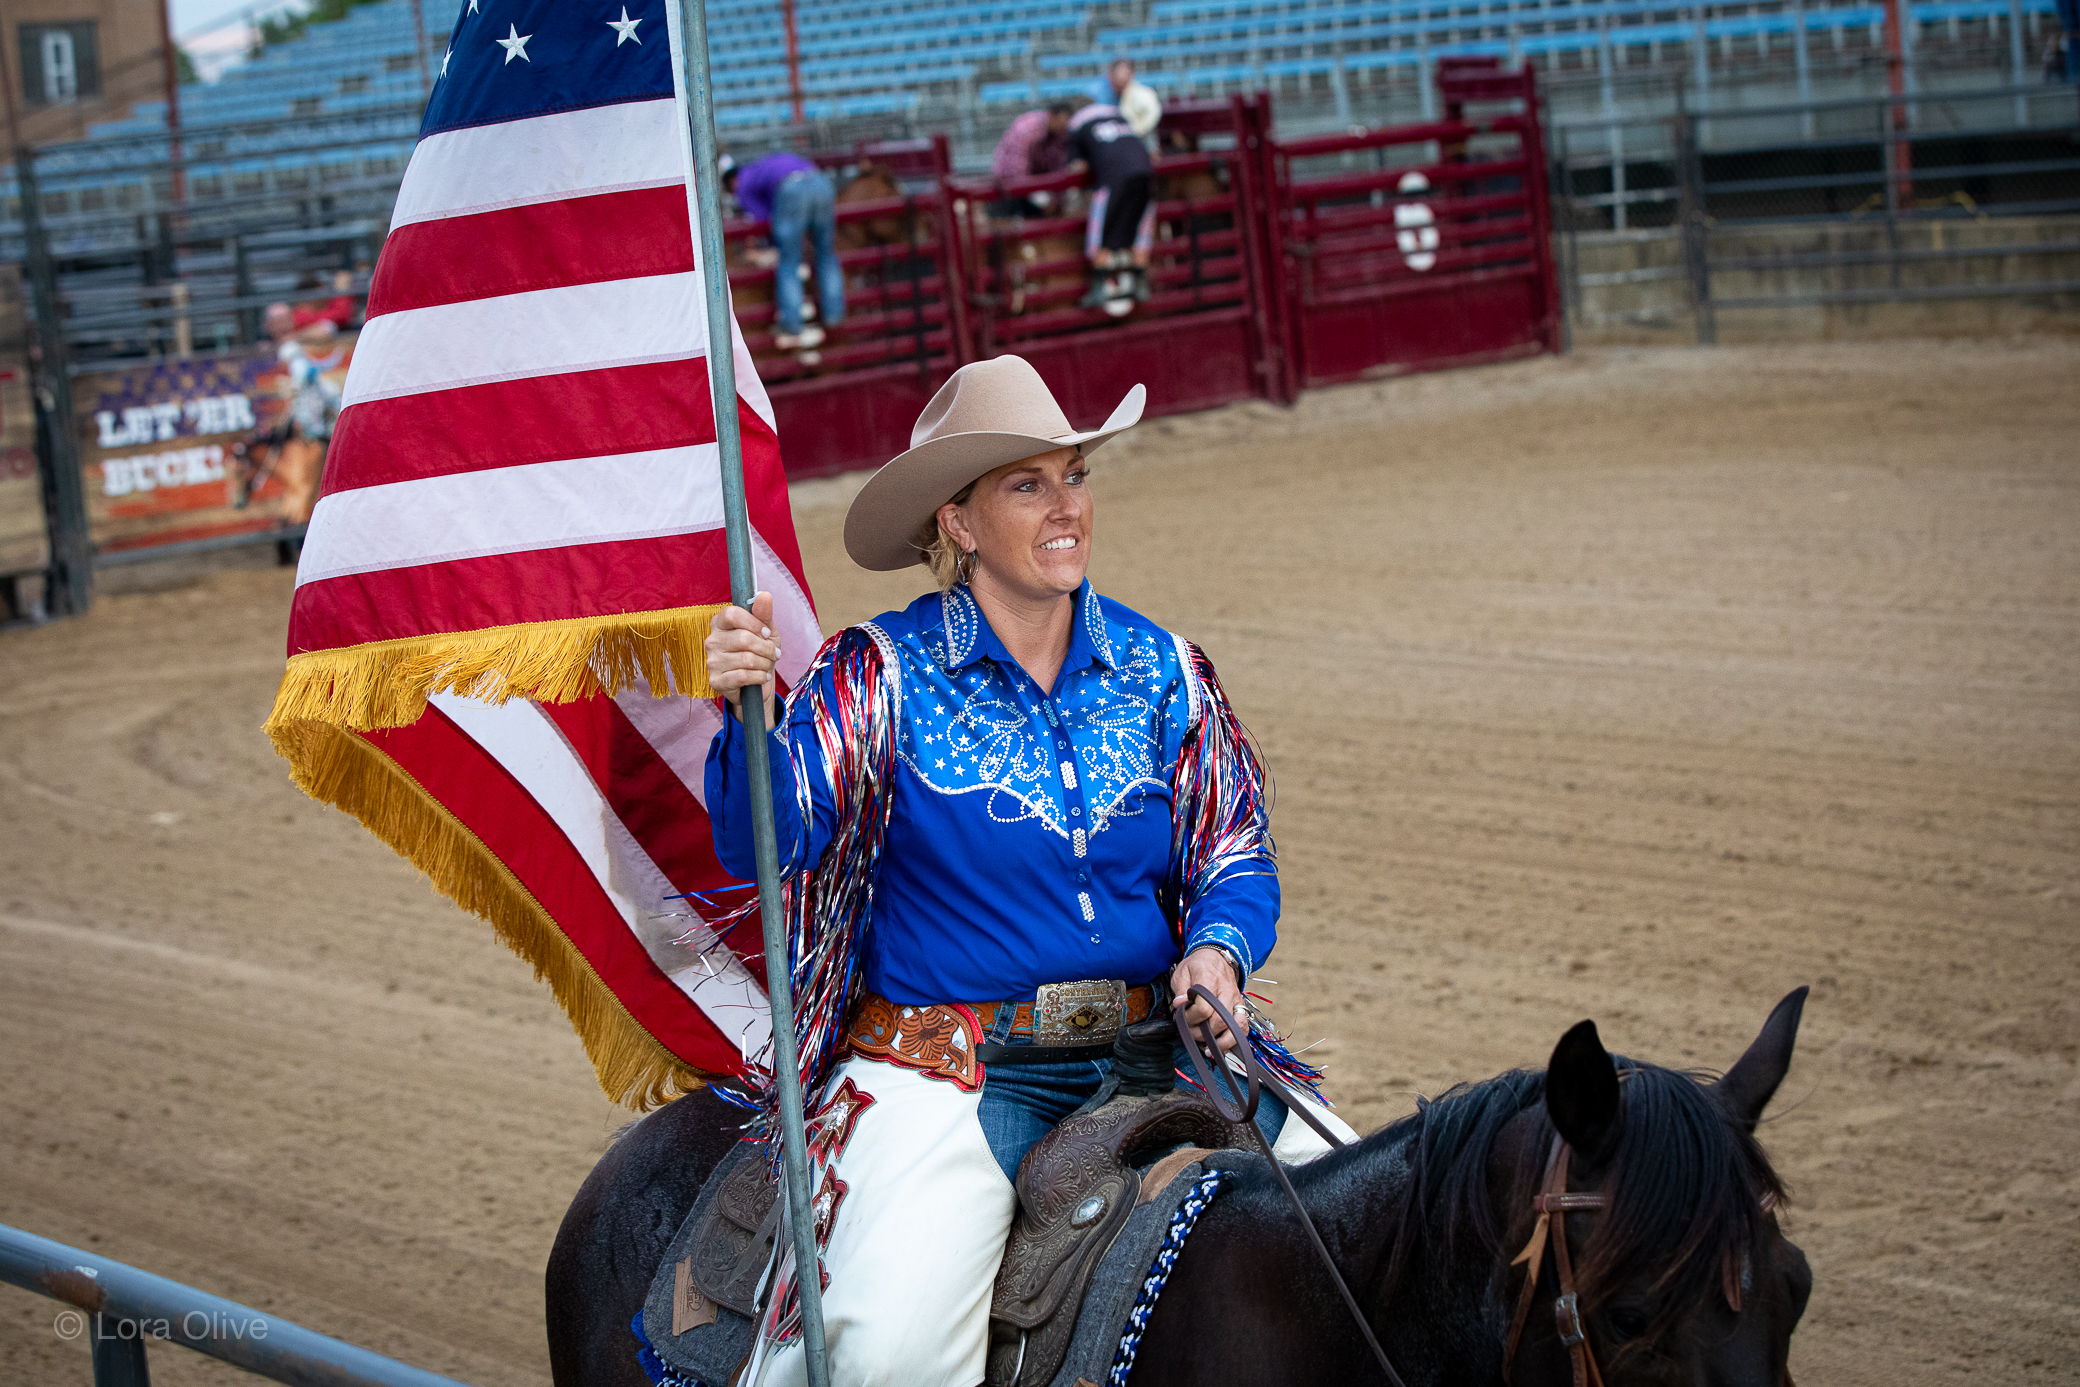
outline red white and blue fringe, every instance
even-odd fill
[[[886,835],[896,763],[894,689],[884,665],[884,653],[869,628],[853,626],[825,643],[794,690],[790,703],[807,698],[834,806],[833,835],[822,859],[813,870],[795,871],[782,886],[782,903],[792,965],[792,994],[803,1099],[811,1108],[843,1053],[845,1027],[860,989],[878,865]],[[761,1113],[760,1129],[771,1121],[777,1099],[768,1054],[753,1058],[744,1076],[755,1092],[749,1103]],[[813,818],[806,758],[795,754],[794,772],[803,823]],[[831,675],[827,697],[822,676],[827,666]],[[717,1094],[741,1103],[725,1088]],[[738,913],[755,912],[755,901]]]
[[[1172,1215],[1164,1237],[1131,1307],[1106,1380],[1107,1387],[1125,1387],[1134,1365],[1147,1324],[1173,1270],[1185,1242],[1199,1218],[1216,1196],[1226,1172],[1215,1168],[1202,1175]]]
[[[1266,775],[1250,735],[1226,697],[1211,661],[1196,644],[1180,642],[1189,665],[1187,675],[1198,683],[1202,713],[1197,725],[1186,737],[1171,776],[1173,812],[1172,877],[1166,882],[1163,904],[1181,948],[1195,907],[1222,881],[1243,875],[1276,874],[1276,848],[1269,829],[1270,794]],[[1259,1061],[1278,1077],[1320,1099],[1321,1071],[1296,1058],[1273,1027],[1252,1007],[1250,1018],[1251,1042]]]
[[[783,886],[782,898],[793,965],[793,992],[802,1092],[811,1105],[843,1056],[845,1027],[860,989],[879,861],[884,846],[896,766],[898,680],[885,663],[891,658],[872,626],[842,630],[820,650],[789,701],[807,699],[835,811],[833,836],[815,869],[795,872]],[[1276,871],[1265,773],[1246,729],[1234,713],[1204,652],[1186,642],[1190,673],[1201,691],[1201,718],[1186,738],[1171,776],[1174,827],[1171,874],[1162,902],[1181,946],[1193,908],[1223,879]],[[1277,1076],[1319,1098],[1320,1071],[1293,1056],[1275,1029],[1252,1009],[1250,1039],[1260,1061]],[[745,1076],[756,1092],[748,1103],[770,1121],[776,1098],[770,1070],[754,1059]],[[812,816],[808,795],[810,767],[797,755],[795,777],[804,823]],[[754,902],[715,922],[721,936],[756,909]]]

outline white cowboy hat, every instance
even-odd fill
[[[1006,355],[960,367],[928,403],[914,427],[911,447],[878,470],[851,502],[844,528],[845,548],[857,564],[871,571],[896,571],[923,560],[913,540],[928,519],[964,487],[1002,465],[1076,444],[1088,452],[1139,421],[1145,405],[1146,388],[1136,383],[1097,431],[1075,432],[1038,372],[1020,356]]]

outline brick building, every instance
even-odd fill
[[[165,0],[0,0],[0,70],[4,70],[4,94],[9,119],[7,143],[38,145],[84,138],[93,124],[128,117],[132,102],[165,99],[167,91]]]

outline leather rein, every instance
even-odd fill
[[[1505,1345],[1502,1369],[1503,1382],[1510,1382],[1515,1356],[1541,1281],[1549,1250],[1558,1287],[1552,1307],[1559,1338],[1570,1357],[1574,1387],[1605,1387],[1582,1316],[1565,1224],[1566,1213],[1604,1211],[1610,1203],[1606,1193],[1568,1191],[1571,1147],[1556,1133],[1550,1148],[1542,1187],[1531,1202],[1538,1217],[1529,1241],[1509,1265],[1527,1268]],[[1232,1052],[1242,1063],[1248,1083],[1246,1096],[1238,1091],[1228,1065],[1208,1063],[1220,1054],[1209,1023],[1202,1023],[1195,1035],[1180,1010],[1172,1016],[1201,1086],[1223,1119],[1245,1128],[1279,1181],[1372,1354],[1394,1387],[1404,1387],[1301,1201],[1253,1119],[1262,1089],[1271,1089],[1335,1150],[1349,1146],[1315,1117],[1288,1086],[1264,1070],[1249,1044],[1238,1044]],[[1731,1310],[1740,1312],[1744,1277],[1729,1253],[1723,1273],[1723,1293]],[[1248,1035],[1207,987],[1195,983],[1189,994],[1205,1002],[1233,1036]],[[1766,1214],[1774,1208],[1775,1196],[1764,1193],[1761,1206]],[[1217,1071],[1226,1095],[1213,1082]],[[1792,1387],[1787,1373],[1783,1387]]]
[[[1226,1095],[1214,1084],[1215,1065],[1208,1058],[1221,1055],[1209,1023],[1202,1023],[1195,1037],[1183,1011],[1173,1011],[1174,1023],[1197,1074],[1199,1084],[1224,1120],[1244,1128],[1277,1177],[1369,1349],[1393,1387],[1406,1387],[1377,1340],[1367,1319],[1340,1272],[1307,1211],[1253,1119],[1263,1089],[1269,1088],[1281,1098],[1290,1113],[1300,1117],[1335,1150],[1349,1145],[1320,1122],[1285,1084],[1266,1071],[1244,1038],[1231,1052],[1241,1060],[1247,1080],[1247,1094],[1238,1093],[1233,1075],[1226,1063],[1216,1064]],[[1194,983],[1189,994],[1205,1002],[1233,1037],[1246,1038],[1248,1033],[1207,987]]]

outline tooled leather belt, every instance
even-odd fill
[[[1039,1064],[1072,1062],[1109,1056],[1120,1029],[1145,1019],[1155,1010],[1156,990],[1153,984],[1131,987],[1118,980],[1085,980],[1039,986],[1033,1001],[985,1003],[973,1006],[984,1035],[991,1034],[1007,1007],[1012,1013],[1011,1034],[1031,1037],[1030,1044],[1009,1044],[984,1041],[977,1046],[977,1057],[985,1064]]]
[[[1088,980],[1041,986],[1032,1000],[943,1006],[901,1006],[869,993],[849,1026],[848,1041],[854,1053],[916,1067],[946,1071],[949,1077],[961,1077],[977,1060],[983,1064],[1046,1064],[1093,1060],[1110,1056],[1120,1030],[1153,1015],[1160,999],[1154,984],[1131,987],[1119,980]],[[1027,1043],[1010,1044],[985,1041],[1010,1010],[1009,1034]],[[973,1057],[965,1051],[971,1023],[975,1028]]]

